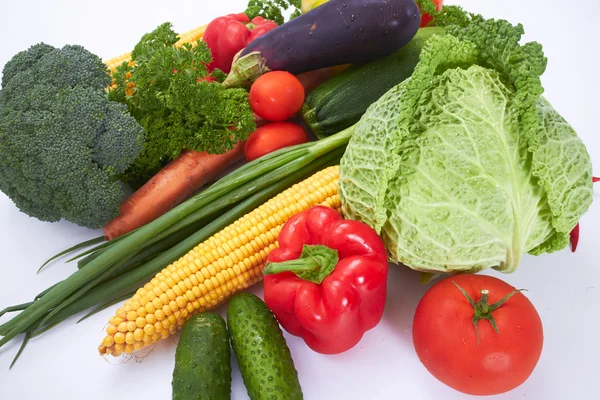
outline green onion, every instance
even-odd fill
[[[94,238],[87,241],[82,242],[71,247],[53,256],[46,261],[42,265],[38,270],[37,273],[40,273],[43,268],[49,263],[54,260],[62,256],[70,253],[85,247],[95,244],[100,243],[106,239],[102,236],[100,237]]]

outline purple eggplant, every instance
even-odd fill
[[[223,84],[229,87],[247,86],[264,73],[271,70],[284,70],[294,74],[298,74],[322,68],[345,64],[364,63],[396,52],[413,38],[419,28],[420,22],[420,12],[414,0],[332,0],[270,31],[254,40],[235,57],[230,74]]]

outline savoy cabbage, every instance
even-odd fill
[[[432,37],[422,51],[419,62],[411,78],[394,87],[369,108],[357,125],[341,162],[340,194],[344,216],[368,223],[381,234],[392,259],[419,271],[436,272],[478,271],[490,267],[506,272],[515,271],[524,253],[539,254],[558,250],[567,246],[570,232],[592,203],[591,161],[584,145],[575,132],[542,95],[543,89],[540,80],[547,61],[538,43],[519,44],[524,29],[499,20],[486,20],[479,16],[470,16],[467,24],[447,26],[448,35]]]

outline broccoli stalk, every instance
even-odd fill
[[[128,169],[141,152],[144,141],[144,130],[128,112],[126,106],[109,100],[105,90],[111,79],[106,67],[99,58],[79,45],[66,46],[61,49],[40,43],[14,56],[4,67],[0,97],[0,190],[10,197],[21,211],[43,221],[59,221],[63,218],[84,227],[99,228],[118,215],[120,204],[124,196],[124,187],[117,177]]]

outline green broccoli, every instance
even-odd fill
[[[70,45],[60,49],[41,43],[15,55],[4,67],[0,95],[0,190],[10,197],[21,211],[43,221],[57,221],[63,218],[79,225],[91,228],[99,228],[118,215],[120,204],[124,196],[124,184],[117,179],[118,175],[124,173],[140,154],[144,143],[144,130],[128,112],[125,105],[109,100],[105,90],[111,79],[106,67],[99,58],[80,46]]]

